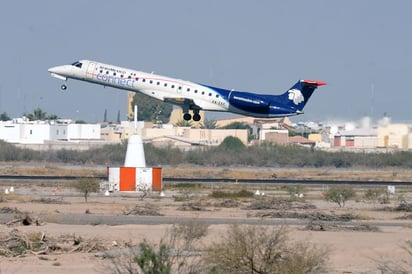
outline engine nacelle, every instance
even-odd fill
[[[248,111],[259,110],[269,109],[270,104],[266,99],[251,93],[244,92],[240,92],[232,91],[229,95],[229,100],[230,104],[237,108]]]

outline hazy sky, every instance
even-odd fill
[[[48,113],[65,118],[81,119],[91,122],[101,121],[107,108],[109,120],[116,120],[118,110],[125,117],[127,92],[78,81],[69,80],[67,92],[60,91],[61,80],[50,77],[47,69],[53,66],[71,63],[79,59],[89,59],[226,88],[265,93],[283,93],[299,79],[312,79],[326,81],[328,85],[317,90],[305,108],[305,114],[292,120],[308,120],[321,121],[334,119],[357,120],[366,114],[377,120],[386,114],[396,121],[412,121],[412,90],[409,81],[412,77],[412,1],[355,0],[339,1],[321,0],[305,1],[275,1],[211,0],[137,1],[133,0],[103,1],[72,0],[68,1],[44,0],[30,1],[4,0],[0,12],[1,51],[0,56],[0,113],[6,112],[10,117],[18,117],[39,107]],[[207,113],[206,118],[213,119],[217,113]]]

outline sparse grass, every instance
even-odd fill
[[[209,196],[209,197],[214,198],[237,198],[250,198],[254,196],[254,193],[250,191],[243,189],[242,190],[235,192],[229,192],[218,190],[217,192],[216,190],[212,192]]]
[[[0,174],[7,175],[21,175],[36,176],[45,175],[68,176],[85,176],[85,177],[97,175],[101,176],[106,174],[106,170],[103,168],[86,167],[80,166],[77,168],[61,168],[61,166],[56,165],[56,166],[48,164],[44,166],[38,167],[39,166],[29,167],[28,168],[27,163],[23,163],[20,167],[19,163],[15,163],[12,167],[0,167]],[[32,165],[36,165],[35,161]]]
[[[20,195],[12,193],[8,194],[3,196],[9,201],[13,200],[14,201],[23,203],[27,202],[31,200],[31,197],[27,196]]]
[[[94,221],[90,223],[90,225],[95,226],[101,225],[102,224],[102,220],[98,219],[100,220],[94,220]]]
[[[166,189],[200,189],[205,187],[201,185],[203,184],[193,183],[175,183],[171,184],[167,184],[165,188]]]

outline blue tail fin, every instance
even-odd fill
[[[295,109],[299,112],[301,112],[315,89],[320,86],[326,85],[326,82],[317,81],[313,80],[299,80],[296,84],[283,94],[281,95],[283,103],[291,108]]]

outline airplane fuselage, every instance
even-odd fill
[[[181,106],[185,114],[184,119],[189,121],[192,116],[188,113],[191,109],[194,114],[193,119],[198,121],[200,119],[199,110],[214,111],[226,111],[249,116],[264,118],[295,115],[302,113],[300,109],[295,107],[281,96],[250,93],[218,88],[187,81],[120,67],[87,60],[82,60],[76,62],[71,65],[66,65],[50,68],[49,71],[51,75],[66,82],[70,78],[125,90],[139,92],[161,101],[170,103]],[[312,81],[316,86],[324,84],[324,82]],[[66,89],[66,83],[61,88]],[[300,105],[299,101],[296,105]]]

